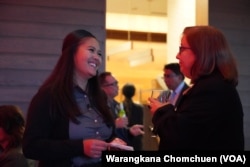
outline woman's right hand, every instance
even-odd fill
[[[107,149],[108,145],[109,144],[104,141],[96,139],[85,139],[87,140],[83,140],[84,154],[92,158],[100,158],[102,155],[102,151],[108,150]]]

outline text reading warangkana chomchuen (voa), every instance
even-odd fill
[[[188,163],[192,162],[196,163],[205,162],[212,162],[216,163],[217,161],[217,157],[211,156],[212,157],[197,156],[199,155],[189,156],[180,156],[166,155],[162,157],[158,157],[158,156],[155,157],[151,156],[149,157],[141,155],[132,157],[124,156],[106,155],[106,162],[116,162],[121,163],[119,162],[132,163],[139,164],[139,163],[158,162],[166,162],[173,163],[177,162]]]

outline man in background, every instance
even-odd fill
[[[143,110],[144,112],[143,106],[134,102],[133,99],[134,96],[136,91],[136,86],[135,88],[134,84],[128,83],[122,87],[122,94],[123,94],[125,98],[123,102],[124,108],[126,112],[126,114],[128,118],[128,126],[130,127],[137,124],[143,124]],[[142,135],[141,135],[133,137],[131,142],[133,147],[134,147],[135,151],[138,151],[142,150]]]
[[[165,65],[164,64],[163,73],[163,79],[168,89],[168,90],[162,92],[157,98],[160,102],[164,103],[165,102],[169,102],[175,106],[176,107],[177,107],[182,97],[184,91],[188,89],[189,87],[184,80],[185,78],[183,74],[180,70],[180,67],[178,63],[170,63]],[[154,134],[152,135],[158,138],[155,134],[153,126],[149,126],[150,131]]]
[[[164,66],[163,72],[163,78],[166,85],[169,90],[164,92],[161,96],[165,96],[163,97],[157,97],[159,98],[163,98],[167,99],[164,101],[168,101],[171,103],[175,106],[178,106],[179,103],[181,98],[184,91],[189,88],[189,87],[184,80],[185,78],[181,71],[180,72],[180,67],[178,63],[169,63]]]
[[[143,129],[143,125],[139,124],[134,125],[130,127],[128,127],[128,118],[126,117],[119,117],[118,114],[121,109],[120,107],[120,103],[118,102],[114,99],[118,94],[119,89],[118,84],[118,82],[112,74],[111,72],[104,72],[99,75],[99,80],[101,87],[106,94],[107,96],[108,107],[109,106],[115,120],[116,130],[117,136],[125,141],[128,145],[132,146],[132,142],[131,141],[134,136],[137,136],[145,134],[144,133]]]

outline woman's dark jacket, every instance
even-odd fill
[[[160,138],[159,150],[244,150],[243,111],[241,101],[235,86],[224,80],[222,76],[218,73],[213,73],[211,76],[203,77],[197,81],[192,88],[185,92],[178,106],[175,108],[170,104],[164,106],[158,109],[154,115],[152,120],[156,131]]]
[[[71,167],[71,159],[74,157],[83,155],[83,145],[82,140],[69,140],[69,118],[62,117],[58,115],[52,117],[50,113],[50,106],[52,99],[51,93],[47,90],[45,91],[39,91],[33,98],[29,107],[26,126],[23,141],[23,152],[26,157],[30,159],[39,160],[39,167]]]

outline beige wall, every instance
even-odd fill
[[[130,82],[134,83],[137,89],[137,93],[133,100],[144,103],[148,101],[146,100],[150,94],[150,89],[166,89],[166,87],[161,77],[163,72],[162,70],[164,65],[171,62],[179,62],[176,58],[176,54],[178,53],[178,48],[179,46],[181,33],[184,27],[193,25],[202,24],[208,24],[208,1],[206,0],[198,1],[200,0],[192,0],[188,1],[184,0],[167,0],[167,15],[165,19],[161,19],[166,22],[167,27],[165,31],[167,35],[167,39],[168,43],[153,43],[149,41],[139,42],[133,41],[134,43],[133,49],[131,51],[123,52],[111,56],[107,59],[106,70],[111,71],[116,77],[119,82],[120,89],[126,82]],[[133,67],[129,66],[127,57],[138,49],[153,49],[154,61]],[[120,43],[107,39],[106,45],[108,53],[110,45],[115,45],[115,43]],[[120,93],[116,98],[119,102],[123,98],[120,91]],[[114,27],[119,20],[113,20]],[[160,26],[158,31],[162,31]],[[188,84],[190,82],[186,79]],[[160,86],[159,81],[161,81],[161,85]]]
[[[164,65],[166,61],[166,43],[157,43],[139,42],[134,41],[133,50],[121,53],[118,55],[113,55],[109,57],[106,63],[106,70],[111,72],[116,78],[119,82],[119,88],[121,89],[123,85],[127,83],[131,83],[135,84],[137,91],[134,100],[138,102],[142,100],[145,102],[146,97],[147,99],[146,91],[153,89],[161,89],[161,88],[157,81],[157,76],[162,76],[162,70]],[[136,50],[143,50],[153,48],[153,61],[140,65],[133,67],[129,66],[128,56],[132,54],[137,53]],[[119,94],[116,98],[119,102],[123,98],[120,91]],[[140,91],[143,96],[142,98],[140,95]]]

